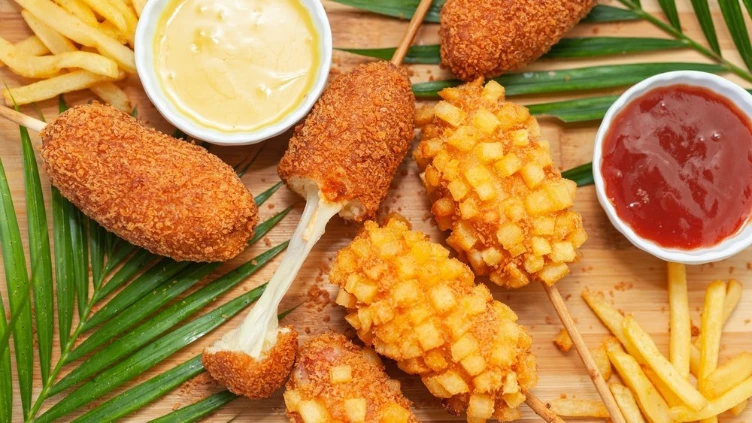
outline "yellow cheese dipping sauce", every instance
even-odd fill
[[[319,65],[319,36],[309,13],[299,0],[171,0],[158,20],[154,42],[154,61],[161,85],[168,98],[180,112],[203,127],[226,132],[252,131],[277,123],[302,103],[313,87]]]

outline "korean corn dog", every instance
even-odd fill
[[[432,242],[422,233],[409,230],[405,223],[392,219],[383,229],[373,222],[366,222],[365,229],[350,245],[339,252],[329,275],[330,281],[341,287],[336,302],[347,308],[346,320],[357,330],[358,337],[378,353],[397,362],[400,368],[408,373],[419,375],[430,393],[442,399],[447,410],[456,414],[466,412],[470,422],[482,422],[493,417],[506,422],[519,417],[518,406],[526,400],[525,392],[537,384],[536,360],[531,351],[532,340],[526,329],[516,323],[517,317],[509,307],[493,299],[486,285],[476,285],[472,271],[458,260],[449,258],[449,251],[440,245]]]
[[[553,162],[548,143],[541,140],[538,123],[525,107],[504,101],[504,88],[492,80],[484,86],[480,80],[462,86],[443,90],[440,94],[443,100],[432,109],[419,112],[419,125],[423,127],[422,139],[414,154],[418,167],[424,171],[422,178],[432,204],[431,210],[441,230],[452,230],[446,242],[455,249],[461,258],[470,264],[477,275],[488,275],[493,283],[510,288],[522,287],[534,279],[552,285],[569,273],[568,264],[578,260],[578,249],[587,239],[580,215],[571,210],[576,190],[576,183],[562,178]]]
[[[353,422],[417,423],[417,419],[410,410],[410,402],[402,395],[399,382],[389,378],[379,357],[373,350],[356,346],[341,334],[330,333],[315,337],[300,347],[297,363],[286,386],[284,397],[287,408],[287,413],[293,423],[324,423],[332,421]]]
[[[215,262],[230,260],[244,249],[257,221],[257,209],[251,195],[230,166],[204,149],[186,142],[180,141],[146,126],[127,114],[107,105],[95,103],[74,107],[63,113],[40,133],[43,143],[41,155],[53,185],[70,201],[106,229],[133,244],[144,248],[155,254],[166,256],[178,261]]]

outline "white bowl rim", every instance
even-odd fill
[[[137,27],[135,37],[135,56],[137,72],[146,93],[149,98],[163,117],[173,125],[191,137],[217,145],[232,146],[255,144],[282,134],[304,118],[312,108],[325,88],[331,67],[333,50],[332,33],[328,17],[321,2],[317,0],[298,0],[310,14],[320,37],[320,65],[316,70],[317,74],[312,88],[301,104],[280,121],[253,131],[227,132],[213,129],[203,126],[181,113],[167,96],[160,84],[154,63],[154,38],[158,21],[165,6],[173,0],[152,0],[146,3]]]
[[[633,229],[620,218],[605,191],[605,184],[601,170],[604,139],[610,128],[614,118],[625,106],[636,98],[655,88],[674,85],[688,85],[709,89],[718,95],[725,98],[737,107],[748,119],[752,120],[752,95],[741,87],[724,78],[714,74],[696,71],[673,71],[652,76],[631,87],[618,98],[608,110],[596,135],[593,156],[593,174],[598,200],[614,227],[620,232],[636,247],[665,261],[694,265],[720,261],[735,255],[752,245],[752,216],[750,216],[737,232],[713,246],[687,250],[664,247],[635,233]]]

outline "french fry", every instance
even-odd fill
[[[745,400],[730,409],[729,411],[732,415],[737,416],[743,413],[747,407],[748,405],[749,400]]]
[[[600,320],[619,341],[623,345],[627,344],[623,329],[623,322],[624,316],[620,313],[611,305],[607,302],[601,293],[594,293],[587,289],[583,291],[582,296],[588,305]]]
[[[714,417],[722,413],[731,409],[752,397],[752,377],[745,380],[721,396],[708,402],[708,404],[701,410],[695,411],[684,405],[671,408],[671,414],[674,420],[680,422],[685,422],[696,421]]]
[[[88,25],[92,26],[96,26],[98,22],[97,18],[92,10],[84,3],[80,0],[54,0],[59,6]]]
[[[21,6],[26,9],[36,17],[68,38],[80,44],[97,48],[102,54],[116,61],[121,68],[130,73],[136,73],[134,52],[116,40],[106,35],[97,29],[87,25],[55,4],[48,0],[14,0]]]
[[[613,351],[616,351],[624,353],[625,352],[623,347],[616,337],[612,336],[607,336],[602,340],[602,345],[606,352],[609,353]]]
[[[36,35],[33,35],[28,37],[21,41],[17,42],[14,46],[15,53],[18,55],[33,56],[40,56],[49,53],[48,49]],[[5,65],[0,58],[0,69]]]
[[[111,82],[105,82],[94,85],[90,88],[92,92],[105,102],[127,113],[131,113],[132,107],[130,101],[124,91],[115,84]]]
[[[15,54],[14,46],[0,37],[0,60],[4,61],[13,72],[21,76],[31,78],[47,78],[55,76],[62,70],[68,68],[76,68],[84,70],[111,78],[116,78],[119,73],[117,64],[112,60],[100,55],[84,52],[70,52],[49,56],[19,56]]]
[[[645,423],[644,419],[633,395],[629,388],[617,383],[612,383],[608,386],[613,395],[618,406],[621,411],[626,423]]]
[[[95,12],[111,23],[121,31],[124,32],[128,32],[128,25],[125,18],[116,7],[114,7],[112,3],[106,0],[81,0]]]
[[[100,23],[97,28],[104,34],[114,39],[120,43],[124,45],[128,43],[128,38],[126,34],[122,32],[117,28],[109,21],[105,21]]]
[[[21,14],[27,24],[44,45],[54,54],[77,51],[76,47],[72,42],[37,18],[26,10],[22,10]]]
[[[636,396],[639,407],[652,423],[672,423],[669,407],[665,401],[647,378],[637,362],[633,357],[623,352],[613,350],[609,352],[609,358],[623,381],[632,391]]]
[[[661,395],[666,401],[669,407],[677,406],[684,404],[682,400],[678,397],[674,393],[656,374],[652,369],[647,366],[643,366],[642,368],[645,374],[653,385],[658,391]]]
[[[134,44],[136,27],[138,23],[138,18],[132,9],[124,2],[120,0],[111,0],[110,2],[121,14],[125,20],[127,28],[124,32],[128,40],[128,42],[133,48]]]
[[[10,93],[12,93],[13,97],[18,105],[27,104],[57,97],[59,95],[68,92],[89,88],[94,85],[99,83],[114,80],[112,79],[83,70],[79,70],[36,82],[25,86],[3,90],[3,96],[8,107],[13,104]],[[125,78],[126,74],[121,72],[117,79]]]
[[[138,17],[139,16],[140,17],[144,7],[145,7],[147,0],[133,0],[133,6]]]
[[[648,333],[643,330],[632,316],[627,316],[623,322],[625,334],[629,342],[633,345],[640,355],[661,380],[686,404],[696,410],[702,409],[707,403],[707,399],[686,379],[681,376],[677,370],[660,352]]]
[[[682,378],[689,379],[690,368],[691,325],[689,307],[686,272],[684,264],[667,262],[670,318],[670,360],[674,367]]]
[[[599,371],[603,377],[605,381],[608,381],[612,375],[612,368],[605,345],[602,344],[598,347],[591,350],[591,354],[594,360]]]
[[[562,417],[600,418],[609,418],[609,414],[603,402],[599,400],[564,399],[559,398],[549,402],[551,411]]]
[[[709,398],[716,398],[722,395],[752,375],[752,353],[748,352],[742,352],[715,369],[705,380],[706,393]]]
[[[735,280],[730,280],[726,289],[726,297],[724,301],[723,324],[725,325],[740,301],[743,289],[742,284]],[[696,376],[698,374],[700,358],[700,352],[699,348],[700,344],[700,338],[698,337],[692,345],[690,353],[690,370],[692,374]]]
[[[700,392],[706,392],[706,378],[716,369],[718,361],[723,324],[724,306],[726,294],[726,284],[721,281],[715,281],[708,286],[706,292],[705,303],[702,315],[702,319],[700,339],[700,360],[697,377]]]

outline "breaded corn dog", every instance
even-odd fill
[[[361,422],[368,423],[417,423],[417,419],[410,410],[411,403],[401,394],[399,382],[389,378],[380,359],[373,350],[356,346],[341,334],[330,333],[315,337],[300,347],[299,356],[294,370],[286,386],[284,397],[287,408],[287,413],[293,423]]]
[[[410,147],[414,134],[414,121],[409,115],[415,111],[414,97],[405,69],[383,61],[363,65],[335,80],[325,92],[303,124],[297,127],[286,152],[278,166],[279,175],[292,190],[306,197],[309,187],[317,188],[326,202],[342,205],[340,216],[360,222],[374,216],[387,192],[398,167]]]
[[[423,128],[422,140],[414,154],[417,164],[425,172],[422,176],[428,194],[433,203],[431,209],[441,230],[452,230],[446,242],[454,248],[462,259],[470,263],[477,275],[488,275],[494,283],[511,288],[525,286],[533,279],[552,285],[569,273],[568,263],[578,260],[578,249],[587,239],[580,215],[571,210],[576,190],[576,183],[563,178],[553,163],[548,143],[540,140],[540,130],[537,122],[524,107],[504,101],[504,89],[493,80],[484,86],[479,81],[443,90],[440,94],[443,99],[434,109],[422,111],[418,119]]]
[[[518,69],[542,56],[582,19],[587,15],[596,2],[595,0],[448,0],[441,10],[440,40],[442,64],[448,68],[459,78],[466,81],[472,81],[479,77],[491,78],[508,71]]]
[[[449,258],[449,251],[430,240],[422,233],[410,231],[405,223],[392,219],[383,229],[373,222],[366,222],[364,231],[350,245],[339,252],[329,275],[330,281],[341,287],[336,302],[348,309],[346,320],[356,329],[359,337],[381,355],[396,360],[400,368],[410,374],[417,374],[432,394],[444,400],[445,407],[452,413],[467,412],[468,422],[482,422],[493,417],[506,422],[520,416],[517,407],[526,399],[525,392],[537,384],[536,359],[530,351],[532,340],[526,329],[516,323],[517,317],[509,307],[493,299],[486,285],[475,285],[472,271],[458,260]]]
[[[245,248],[257,222],[257,209],[251,195],[230,166],[200,147],[178,140],[147,127],[129,115],[110,106],[94,103],[74,107],[62,114],[40,133],[43,143],[41,154],[52,183],[70,201],[103,227],[129,242],[155,253],[180,261],[214,262],[230,260]]]
[[[262,296],[238,329],[228,333],[219,341],[204,352],[202,360],[213,377],[228,387],[241,384],[245,386],[269,386],[250,379],[255,375],[263,373],[254,368],[274,369],[278,374],[268,380],[280,381],[278,388],[289,374],[290,368],[270,364],[269,360],[279,360],[282,353],[294,358],[295,350],[278,346],[277,308],[312,248],[323,234],[328,221],[338,212],[344,218],[358,221],[375,214],[388,189],[397,168],[410,146],[413,136],[415,105],[409,80],[404,70],[387,62],[379,62],[360,66],[353,71],[337,78],[326,90],[304,122],[296,128],[288,150],[279,165],[278,172],[289,188],[306,197],[306,206],[284,257]],[[259,398],[257,389],[244,391],[249,398]],[[272,392],[265,389],[264,394]]]

